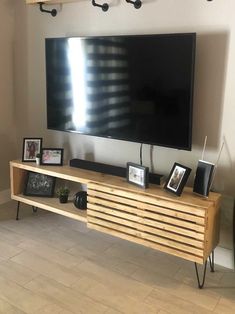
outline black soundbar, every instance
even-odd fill
[[[79,159],[71,159],[69,163],[71,167],[74,167],[93,171],[108,174],[117,176],[122,177],[126,177],[126,168],[95,162]],[[149,173],[149,182],[155,184],[160,185],[163,177],[163,175],[156,174],[152,173]]]

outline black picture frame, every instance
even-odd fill
[[[63,159],[64,149],[62,148],[42,148],[41,151],[40,165],[53,165],[62,166],[63,164]]]
[[[34,137],[36,138],[24,138],[23,140],[23,144],[22,161],[25,162],[35,162],[36,160],[36,155],[40,153],[41,152],[42,144],[42,138],[38,138]]]
[[[55,184],[56,178],[51,176],[39,173],[28,171],[27,176],[25,184],[24,195],[29,196],[38,196],[49,197],[53,197],[54,193]]]
[[[178,163],[174,163],[174,164],[169,175],[164,187],[167,190],[179,196],[181,195],[184,187],[185,186],[189,176],[191,172],[191,168],[189,168],[183,165]]]
[[[147,167],[141,166],[141,165],[130,162],[128,162],[127,165],[127,181],[132,184],[133,184],[142,188],[146,188],[148,187],[149,179],[149,168]]]

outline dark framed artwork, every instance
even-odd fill
[[[41,153],[41,162],[40,160],[41,165],[57,165],[62,166],[63,164],[63,154],[64,150],[61,148],[42,148]]]
[[[22,161],[25,162],[32,162],[36,161],[36,155],[40,153],[41,152],[42,142],[42,138],[24,138],[23,141],[23,148]]]
[[[178,163],[174,163],[168,178],[164,187],[164,188],[177,195],[180,196],[191,172],[191,169],[185,166]]]
[[[147,188],[148,186],[148,179],[149,171],[148,167],[146,167],[130,162],[128,162],[127,165],[127,180],[129,183],[134,184],[138,186],[143,188]]]
[[[26,182],[25,186],[24,195],[31,196],[38,196],[51,197],[54,195],[55,181],[55,177],[50,176],[43,174],[29,171],[27,174]]]

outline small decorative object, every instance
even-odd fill
[[[143,188],[147,188],[148,186],[148,182],[149,168],[134,163],[128,162],[127,165],[127,181],[130,183],[134,184]]]
[[[75,207],[77,207],[79,209],[87,209],[87,192],[85,191],[80,191],[76,193],[74,197],[74,203]]]
[[[54,193],[55,182],[55,178],[51,176],[46,175],[29,171],[27,175],[26,183],[24,193],[24,195],[33,196],[39,196],[52,197]]]
[[[63,151],[65,151],[61,148],[43,148],[41,151],[41,165],[55,165],[62,166],[63,164]]]
[[[23,150],[22,161],[25,162],[31,162],[36,161],[36,155],[40,152],[42,144],[42,138],[24,138],[23,141]]]
[[[182,165],[178,163],[174,163],[169,176],[164,187],[164,188],[177,195],[180,196],[186,183],[191,171],[191,169]]]
[[[41,155],[42,154],[38,153],[36,155],[36,165],[40,165],[40,161]]]
[[[70,191],[67,187],[62,187],[58,188],[57,192],[56,192],[59,198],[61,204],[62,203],[66,203],[68,202],[68,198]]]

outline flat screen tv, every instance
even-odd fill
[[[156,145],[187,150],[191,150],[192,128],[192,112],[196,35],[195,33],[178,34],[143,35],[121,36],[50,38],[46,39],[47,117],[47,125],[49,129],[73,132],[90,135]]]

